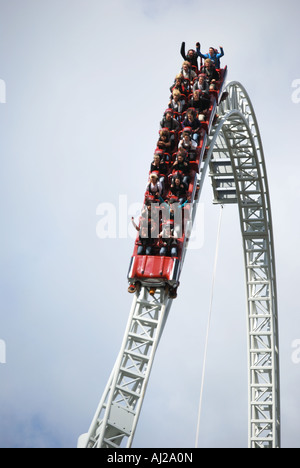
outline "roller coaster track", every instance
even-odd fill
[[[226,99],[220,100],[217,111],[219,116],[208,137],[208,151],[198,176],[199,196],[193,204],[192,220],[194,220],[204,181],[208,171],[211,178],[215,204],[238,204],[244,255],[247,303],[249,416],[248,443],[249,448],[280,448],[280,400],[278,327],[276,278],[273,235],[270,200],[263,149],[259,129],[253,107],[246,91],[239,82],[230,82],[224,90],[228,95]],[[147,287],[143,286],[134,296],[133,303],[120,352],[88,432],[79,438],[78,447],[87,448],[108,448],[131,447],[157,347],[159,343],[173,300],[168,297],[164,289],[158,288],[154,295],[150,295]]]

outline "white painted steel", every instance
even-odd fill
[[[164,289],[157,289],[154,295],[150,295],[148,288],[143,287],[135,295],[121,349],[115,365],[89,430],[84,439],[80,439],[80,446],[82,446],[82,440],[85,440],[85,448],[104,448],[131,447],[141,408],[157,347],[165,325],[172,301],[168,297]]]
[[[207,155],[202,165],[198,182],[199,190],[197,199],[194,203],[192,219],[194,220],[204,180],[209,167],[214,195],[214,203],[238,203],[244,251],[247,300],[248,345],[249,367],[249,447],[271,448],[280,446],[279,355],[276,280],[271,211],[266,171],[262,145],[255,114],[247,92],[238,82],[232,82],[224,89],[228,94],[227,99],[221,102],[217,110],[219,117],[209,136]],[[157,347],[172,303],[163,288],[157,290],[153,298],[149,293],[149,288],[143,287],[135,295],[120,353],[97,410],[88,433],[81,437],[78,446],[89,448],[104,448],[131,447]]]
[[[249,447],[273,448],[280,447],[280,398],[278,316],[276,276],[272,221],[270,200],[263,149],[259,130],[253,107],[246,91],[239,82],[231,82],[225,90],[230,95],[219,107],[219,122],[210,137],[210,147],[206,163],[210,165],[213,189],[216,203],[238,203],[244,252],[247,298],[248,348],[249,370]]]

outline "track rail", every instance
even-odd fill
[[[208,143],[209,149],[199,175],[199,195],[193,206],[193,220],[195,215],[206,175],[209,168],[214,196],[214,203],[219,204],[234,203],[238,204],[244,255],[247,302],[249,381],[249,448],[271,448],[280,447],[280,418],[278,320],[275,261],[270,199],[262,143],[254,110],[247,92],[239,82],[231,82],[226,87],[227,99],[220,103],[218,109],[219,118],[217,124],[210,131]],[[143,287],[135,295],[121,349],[110,378],[94,417],[88,433],[80,437],[78,446],[86,448],[102,448],[131,447],[154,358],[172,302],[163,288],[157,289],[154,296],[150,295],[148,288]]]
[[[210,148],[208,157],[215,196],[215,203],[238,202],[241,231],[243,243],[247,300],[249,391],[249,447],[273,448],[280,447],[280,397],[278,315],[276,275],[271,208],[264,154],[257,120],[249,97],[243,86],[237,82],[231,82],[226,89],[229,95],[226,101],[220,105],[220,122],[211,135]],[[222,186],[222,179],[226,180]]]
[[[126,447],[131,447],[147,385],[155,355],[168,315],[171,306],[172,300],[168,298],[164,288],[156,290],[155,295],[150,295],[148,288],[143,287],[135,295],[123,341],[120,352],[88,433],[83,436],[80,444],[87,448],[118,448],[126,441]]]

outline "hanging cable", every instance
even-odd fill
[[[203,361],[202,376],[201,382],[199,404],[198,415],[196,437],[195,448],[198,448],[201,416],[202,406],[203,393],[205,376],[206,365],[208,345],[208,341],[212,312],[214,290],[218,258],[219,250],[220,238],[221,226],[223,210],[224,206],[221,205],[218,228],[216,247],[214,266],[212,282],[211,296],[210,301],[210,305],[208,319],[206,335],[204,355]]]

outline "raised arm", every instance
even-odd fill
[[[202,54],[200,50],[200,44],[198,41],[196,44],[196,50],[197,56],[198,56],[204,59],[208,58],[208,54]]]
[[[134,220],[134,217],[131,218],[132,222],[132,223],[134,227],[137,231],[140,231],[140,227],[137,226]]]
[[[182,42],[181,48],[180,50],[181,56],[182,56],[184,60],[186,60],[185,47],[185,42]]]
[[[220,53],[217,54],[217,58],[220,58],[224,56],[224,52],[223,47],[220,46]]]

